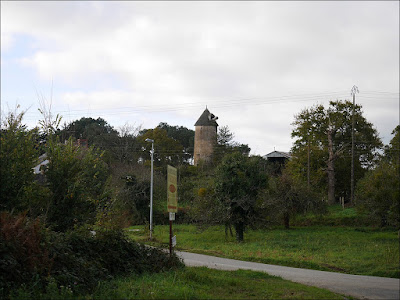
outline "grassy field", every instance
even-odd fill
[[[87,295],[82,299],[200,299],[349,299],[342,296],[323,289],[315,288],[284,280],[278,277],[274,277],[263,273],[241,270],[230,272],[203,268],[187,268],[181,270],[149,275],[128,277],[103,283],[97,289],[92,295]]]
[[[288,231],[279,227],[262,230],[246,230],[244,243],[237,243],[234,237],[226,237],[224,227],[220,226],[214,226],[204,230],[200,230],[193,225],[173,225],[173,231],[177,238],[177,250],[206,254],[235,259],[288,266],[355,274],[399,278],[399,243],[398,232],[393,230],[383,231],[366,227],[360,228],[323,226],[295,227]],[[160,225],[154,227],[154,242],[148,243],[148,230],[143,226],[136,226],[128,229],[129,235],[135,240],[159,246],[168,247],[169,235],[169,226]]]

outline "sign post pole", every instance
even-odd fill
[[[167,201],[167,209],[169,213],[170,234],[169,241],[169,247],[171,257],[172,255],[172,250],[176,243],[176,237],[172,237],[172,223],[175,219],[175,213],[176,213],[178,209],[177,200],[177,169],[169,165],[167,167],[167,196],[168,194]]]

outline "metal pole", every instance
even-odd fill
[[[354,158],[355,142],[354,138],[355,122],[355,95],[358,91],[359,92],[357,87],[355,86],[352,87],[351,94],[353,95],[353,99],[352,118],[352,136],[351,134],[352,139],[351,158],[351,195],[350,202],[353,206],[354,202]]]
[[[151,178],[150,197],[150,240],[152,240],[153,228],[153,223],[152,225],[153,219],[152,221],[153,217],[153,163],[154,145],[154,141],[152,141],[151,158]]]
[[[170,256],[172,256],[172,221],[170,218],[169,222],[170,228],[170,233],[169,246]]]

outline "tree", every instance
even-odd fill
[[[145,141],[148,138],[154,140],[154,162],[155,166],[161,167],[166,170],[167,164],[178,166],[184,162],[184,154],[185,154],[183,146],[176,140],[167,136],[167,130],[157,127],[154,129],[147,130],[144,134],[138,136],[138,142],[142,147],[143,151],[146,151],[146,158],[149,158],[148,152],[151,148],[151,143]]]
[[[349,101],[330,101],[328,109],[321,105],[305,109],[295,116],[295,121],[291,124],[295,126],[292,132],[292,137],[296,138],[292,150],[292,155],[297,157],[296,161],[299,166],[298,170],[302,169],[302,176],[306,178],[308,168],[316,170],[325,170],[327,175],[327,184],[322,188],[327,188],[328,192],[328,203],[333,204],[338,193],[337,189],[339,186],[339,194],[349,194],[350,183],[341,181],[341,186],[337,185],[339,178],[346,178],[350,173],[350,165],[348,162],[351,155],[351,146],[352,114],[353,104]],[[377,151],[382,144],[378,136],[377,132],[369,122],[363,117],[360,104],[355,106],[355,181],[362,178],[366,170],[370,168],[376,163]],[[307,157],[310,150],[312,168],[307,165]],[[338,165],[341,165],[340,174],[337,173],[338,169]],[[318,178],[316,181],[322,182]]]
[[[356,204],[359,211],[368,213],[371,219],[382,226],[390,225],[399,228],[400,224],[400,189],[399,185],[400,163],[399,150],[400,134],[399,136],[400,127],[398,124],[392,133],[394,136],[385,149],[383,157],[376,168],[367,172],[365,176],[358,182],[356,190]]]
[[[385,159],[393,163],[400,164],[400,125],[397,125],[395,129],[392,131],[392,135],[394,135],[394,136],[391,140],[388,145],[385,146],[384,153]]]
[[[321,199],[320,194],[312,189],[309,189],[305,181],[291,175],[290,170],[291,169],[285,168],[280,176],[270,178],[268,189],[264,192],[263,199],[263,206],[268,215],[274,218],[278,218],[282,219],[286,229],[289,229],[290,225],[290,219],[298,214],[312,211],[321,213],[325,211],[325,206]]]
[[[250,152],[250,147],[246,144],[242,144],[233,140],[235,136],[228,126],[222,126],[218,128],[217,139],[217,144],[215,148],[214,161],[216,165],[221,162],[223,157],[228,153],[232,153],[236,151],[241,153],[246,156],[248,156]]]
[[[28,130],[26,126],[21,123],[25,112],[18,113],[15,111],[9,113],[3,124],[4,128],[0,130],[0,176],[1,180],[0,189],[1,200],[0,209],[10,211],[14,209],[18,211],[29,209],[29,204],[24,201],[30,199],[26,194],[34,188],[34,174],[32,169],[35,165],[39,155],[39,151],[35,143],[38,133],[37,129],[32,130]]]
[[[366,212],[370,217],[371,221],[380,224],[382,227],[388,225],[399,228],[400,224],[400,210],[399,165],[391,163],[383,160],[377,168],[368,172],[358,183],[356,189],[356,203],[357,207],[360,212]]]
[[[66,144],[57,143],[57,139],[50,139],[47,150],[49,162],[45,174],[49,191],[49,200],[47,205],[45,214],[47,223],[52,226],[56,231],[67,231],[75,226],[94,222],[97,213],[104,207],[110,199],[107,188],[107,182],[109,175],[109,170],[107,165],[102,159],[102,152],[96,150],[93,146],[89,148],[83,148],[76,146],[70,138]]]
[[[255,215],[254,211],[257,197],[261,189],[265,187],[267,183],[267,178],[260,164],[260,159],[256,157],[249,158],[238,152],[234,152],[225,156],[216,170],[215,177],[215,185],[216,197],[222,202],[228,217],[228,222],[234,226],[236,233],[237,242],[243,242],[245,226],[249,224]]]
[[[172,126],[164,122],[162,122],[156,127],[166,130],[168,137],[172,138],[179,142],[184,148],[185,155],[186,160],[193,158],[194,148],[194,139],[195,133],[194,131],[182,126]]]

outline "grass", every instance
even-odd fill
[[[359,226],[369,226],[371,222],[367,215],[358,213],[354,207],[350,207],[343,209],[341,205],[336,204],[328,207],[328,211],[327,214],[316,214],[310,213],[302,216],[298,216],[295,220],[292,221],[293,224],[299,226],[338,226],[348,226],[352,227]]]
[[[209,269],[202,267],[186,268],[182,270],[168,272],[141,276],[133,276],[107,282],[100,285],[92,295],[86,295],[83,299],[194,299],[346,299],[345,297],[323,289],[303,285],[285,280],[263,273],[244,270],[232,271],[224,271]]]
[[[174,234],[177,238],[177,250],[199,253],[235,259],[287,266],[338,272],[353,274],[400,278],[399,263],[399,243],[398,232],[394,230],[383,231],[366,227],[339,227],[323,226],[295,227],[289,230],[278,227],[266,230],[246,230],[245,235],[245,242],[237,243],[234,237],[226,237],[224,227],[220,226],[214,226],[204,230],[200,230],[193,225],[173,225]],[[159,225],[154,227],[154,241],[149,243],[147,231],[141,226],[131,227],[139,231],[128,231],[130,236],[137,241],[164,247],[168,247],[169,235],[169,226]]]

